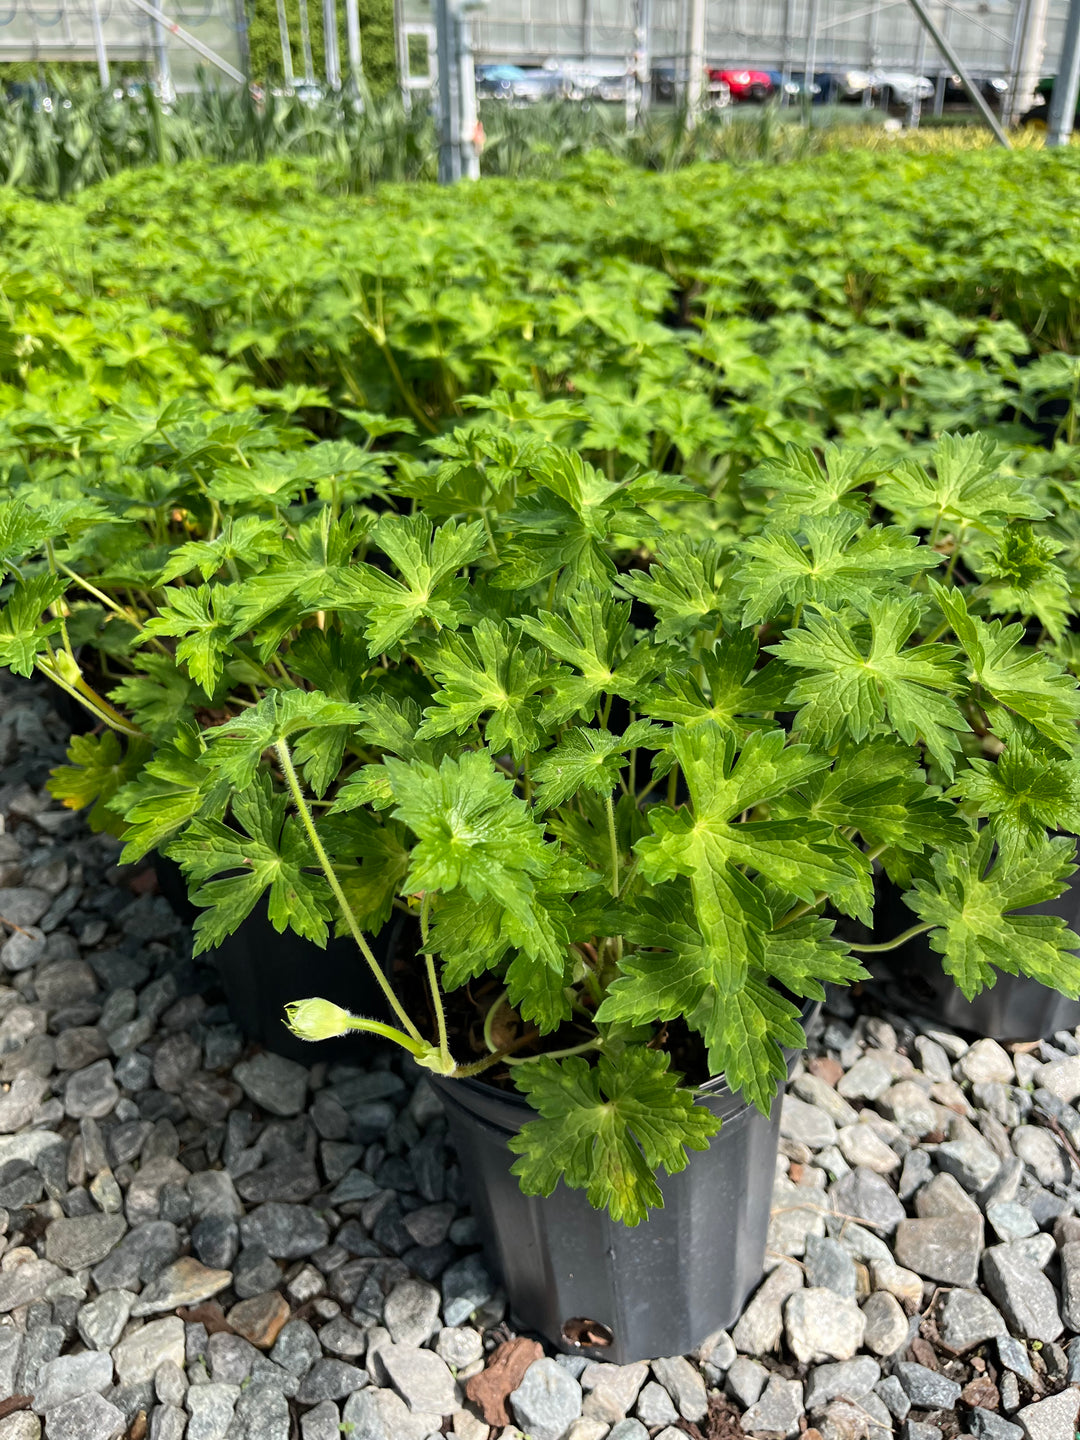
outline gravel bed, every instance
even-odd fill
[[[7,681],[0,689],[0,1389],[0,1440],[364,1440],[687,1440],[806,1435],[807,1440],[1073,1440],[1080,1400],[1080,1031],[1024,1048],[966,1039],[906,1014],[884,978],[856,996],[834,995],[785,1102],[765,1279],[735,1328],[708,1338],[696,1354],[619,1367],[554,1354],[512,1330],[503,1295],[483,1264],[439,1100],[414,1066],[383,1054],[366,1067],[298,1063],[247,1047],[224,1007],[212,967],[190,960],[190,934],[155,889],[152,869],[117,866],[118,845],[51,801],[43,785],[67,738],[42,689]]]

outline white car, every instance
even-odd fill
[[[908,72],[876,70],[871,73],[870,79],[873,90],[889,104],[907,105],[917,98],[921,101],[929,100],[934,94],[935,88],[934,83],[925,77]]]

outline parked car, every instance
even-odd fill
[[[570,63],[563,66],[564,90],[568,98],[580,100],[597,100],[611,102],[621,102],[627,99],[627,88],[631,81],[631,73],[625,70],[608,69],[594,65]]]
[[[709,67],[708,72],[709,83],[722,82],[727,85],[731,100],[735,102],[761,102],[770,98],[775,92],[776,88],[769,72],[763,70],[738,68],[734,69]]]
[[[878,69],[870,73],[873,92],[883,106],[908,106],[916,97],[923,102],[933,97],[935,89],[934,83],[925,77],[902,71],[887,71]]]
[[[558,98],[566,92],[562,71],[545,69],[527,69],[511,64],[477,65],[475,71],[477,97],[529,103]]]
[[[652,99],[656,103],[674,103],[678,97],[678,73],[674,64],[666,63],[659,65],[654,65],[651,70]],[[731,104],[732,94],[727,82],[720,77],[720,72],[715,70],[707,70],[705,78],[706,102],[711,108],[725,108]]]

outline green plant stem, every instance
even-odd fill
[[[898,948],[912,938],[933,928],[932,924],[922,923],[911,927],[888,942],[865,944],[848,943],[848,949],[858,953],[884,953]]]
[[[351,933],[390,1006],[414,1040],[424,1043],[421,1034],[400,1003],[365,939],[316,829],[293,763],[291,753],[285,740],[278,740],[274,746],[286,781],[319,863],[345,918]]]
[[[608,824],[608,830],[611,853],[612,872],[611,883],[611,893],[614,898],[618,898],[619,892],[619,856],[613,797],[609,794],[606,803],[606,809]]]
[[[440,1053],[447,1059],[451,1059],[448,1043],[445,1010],[440,991],[434,957],[430,952],[428,938],[429,931],[430,895],[425,892],[421,904],[420,920],[421,934],[430,992],[435,1013]]]

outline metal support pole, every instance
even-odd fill
[[[405,31],[404,8],[404,0],[394,0],[394,20],[395,52],[402,106],[406,114],[411,113],[411,89],[408,83],[410,72],[408,38]]]
[[[1080,88],[1080,0],[1070,0],[1065,32],[1051,100],[1046,143],[1050,146],[1069,145],[1073,130]]]
[[[291,92],[294,87],[294,76],[291,46],[284,0],[276,0],[276,6],[282,57],[283,75],[286,90]]]
[[[1044,57],[1049,0],[1030,0],[1021,45],[1013,103],[1013,124],[1032,106],[1041,76]]]
[[[235,9],[239,67],[245,76],[250,80],[251,72],[251,64],[248,21],[245,0],[234,0]]]
[[[91,17],[95,49],[100,81],[103,90],[110,90],[111,82],[107,53],[100,9],[99,0],[91,0]]]
[[[706,0],[690,0],[688,35],[688,70],[686,82],[686,129],[693,129],[701,110],[704,85],[706,25]]]
[[[867,52],[866,70],[871,73],[879,68],[880,61],[879,38],[880,7],[875,3],[868,13]],[[862,105],[864,109],[873,107],[873,87],[868,85],[862,96]]]
[[[637,0],[636,7],[635,50],[635,68],[637,80],[637,117],[639,118],[651,108],[651,0]]]
[[[363,71],[361,37],[357,0],[345,0],[349,73],[351,87],[356,95],[360,96],[363,91]]]
[[[583,60],[587,66],[590,62],[593,50],[593,35],[594,29],[593,0],[582,0],[582,50]]]
[[[315,82],[315,78],[307,0],[298,0],[302,47],[306,85],[313,86]]]
[[[960,79],[965,91],[995,136],[999,144],[1006,148],[1011,148],[1009,140],[978,86],[974,83],[951,43],[938,28],[930,16],[922,0],[909,0],[913,9],[943,57]]]
[[[455,37],[458,55],[460,120],[461,140],[461,178],[479,180],[479,154],[475,143],[478,121],[478,115],[475,85],[475,67],[471,39],[471,18],[459,8],[455,16]]]
[[[780,106],[786,106],[789,101],[788,87],[791,77],[792,0],[783,0],[783,20]]]
[[[1007,76],[1008,80],[1008,88],[1002,106],[1002,124],[1009,129],[1018,120],[1017,104],[1020,73],[1020,60],[1024,36],[1027,26],[1030,0],[1020,0],[1015,12],[1010,47]]]
[[[810,0],[808,12],[802,100],[803,120],[806,125],[810,125],[814,91],[814,74],[816,69],[817,37],[819,18],[819,0]]]
[[[337,26],[337,17],[336,0],[323,0],[324,57],[326,82],[335,93],[341,90],[340,59]]]
[[[911,99],[908,106],[907,125],[909,129],[918,129],[921,118],[922,99],[917,84],[913,89]],[[926,50],[927,34],[925,29],[920,27],[917,43],[914,69],[916,80],[922,79],[926,61]]]
[[[154,43],[160,99],[164,103],[171,103],[175,94],[172,83],[170,59],[168,53],[168,31],[162,21],[156,21],[154,28]]]

